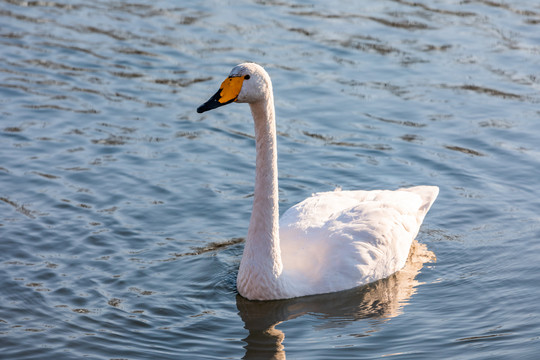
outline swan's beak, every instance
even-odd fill
[[[207,102],[197,108],[197,112],[200,113],[211,110],[230,103],[236,101],[237,98],[241,90],[244,79],[244,77],[238,76],[229,76],[221,85],[217,93],[210,98]]]

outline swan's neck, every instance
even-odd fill
[[[258,250],[267,249],[273,255],[280,255],[279,250],[279,220],[278,197],[277,156],[275,119],[273,102],[271,98],[265,104],[261,102],[250,104],[255,124],[256,150],[256,171],[253,208],[248,233],[248,244],[251,246],[257,246]],[[279,264],[281,267],[281,260]]]
[[[267,299],[270,291],[275,296],[282,292],[279,277],[282,271],[282,265],[279,238],[279,218],[276,131],[273,98],[271,92],[266,100],[250,104],[255,126],[256,148],[256,173],[253,206],[251,218],[238,276],[237,286],[240,294],[251,299],[266,297]]]

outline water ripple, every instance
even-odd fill
[[[226,4],[215,1],[180,5],[163,1],[80,1],[2,0],[0,36],[0,286],[2,356],[9,358],[262,358],[374,358],[391,355],[406,358],[489,358],[496,350],[501,356],[535,358],[538,323],[536,319],[539,221],[538,180],[540,168],[538,146],[538,29],[540,10],[531,2],[457,1],[433,2],[390,0],[369,3],[260,0]],[[194,109],[214,92],[233,64],[248,60],[261,62],[272,76],[275,93],[280,166],[280,212],[317,190],[393,188],[426,183],[438,185],[442,190],[418,237],[437,257],[421,256],[414,269],[350,292],[276,302],[249,302],[236,295],[235,280],[252,205],[254,169],[254,136],[248,107],[237,105],[200,117]]]

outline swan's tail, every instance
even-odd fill
[[[419,208],[417,216],[418,223],[421,224],[430,208],[437,197],[439,193],[439,188],[436,186],[415,186],[417,187],[403,188],[398,190],[402,191],[406,191],[414,193],[420,196],[422,200],[422,204]]]

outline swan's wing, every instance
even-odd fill
[[[324,292],[342,290],[387,277],[404,266],[412,243],[428,210],[438,194],[438,187],[421,186],[393,191],[384,190],[366,191],[341,191],[318,193],[296,205],[284,213],[280,221],[280,242],[284,271],[299,279],[310,283],[310,287],[324,288]]]

